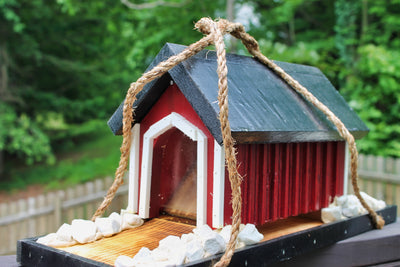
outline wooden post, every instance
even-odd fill
[[[38,220],[38,224],[37,235],[43,235],[47,233],[48,233],[48,231],[46,227],[46,221],[47,223],[46,216],[40,216]],[[38,207],[41,208],[46,206],[46,199],[44,195],[39,195],[37,198]]]
[[[94,204],[93,202],[90,202],[86,204],[85,217],[83,218],[88,219],[90,219],[93,214],[94,214],[95,210]],[[87,195],[93,195],[94,193],[94,183],[92,182],[88,182],[85,184],[86,194]]]
[[[76,218],[75,209],[74,207],[68,207],[66,211],[66,219],[68,223],[71,223],[73,219],[75,219]],[[71,188],[71,187],[67,189],[66,196],[66,200],[71,200],[75,198],[75,188]]]
[[[16,236],[17,234],[16,224],[10,224],[8,228],[9,228],[8,231],[8,251],[12,251],[15,250],[15,244],[17,240]],[[8,212],[9,212],[8,215],[13,215],[17,214],[17,202],[14,201],[10,203],[10,204]]]
[[[85,195],[85,189],[84,185],[79,184],[75,189],[76,190],[75,194],[75,197],[79,198]],[[83,204],[76,207],[76,217],[80,219],[83,219],[85,214],[84,209],[84,204]]]
[[[54,215],[55,221],[54,219],[54,224],[55,230],[59,228],[63,222],[62,217],[62,203],[64,196],[64,192],[62,191],[58,191],[55,197]]]
[[[36,232],[36,219],[32,217],[35,215],[36,202],[36,198],[31,197],[29,198],[28,199],[28,213],[30,217],[28,220],[28,237],[35,236]]]
[[[28,220],[24,219],[17,223],[17,233],[15,237],[16,239],[15,241],[21,238],[25,238],[28,237]],[[21,199],[19,200],[18,201],[18,214],[26,214],[28,213],[27,202],[25,199]]]
[[[7,245],[9,240],[8,231],[9,233],[8,226],[0,226],[0,234],[2,242],[0,244],[0,255],[4,255],[7,251]],[[0,206],[0,218],[3,217],[5,217],[8,213],[8,204],[6,203],[1,203]]]

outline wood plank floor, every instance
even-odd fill
[[[269,240],[286,235],[301,231],[315,227],[323,224],[321,221],[316,219],[303,217],[292,217],[280,220],[268,223],[256,228],[265,236],[261,242]]]
[[[173,235],[180,236],[185,233],[190,233],[195,226],[178,222],[174,222],[169,220],[155,218],[145,223],[141,226],[137,228],[126,230],[116,235],[96,241],[92,243],[77,245],[60,249],[83,257],[108,264],[113,266],[116,259],[119,255],[124,255],[132,257],[143,247],[147,247],[151,249],[158,247],[159,241],[169,235]]]
[[[185,223],[172,221],[166,217],[166,219],[160,218],[156,218],[146,222],[140,227],[124,231],[114,236],[102,239],[89,244],[77,245],[60,249],[83,257],[108,264],[112,266],[119,255],[124,255],[132,257],[143,247],[147,247],[151,249],[158,247],[159,241],[169,235],[173,235],[180,236],[185,233],[190,233],[196,226]],[[262,242],[286,235],[318,226],[322,224],[320,220],[302,217],[292,217],[286,219],[280,220],[262,225],[258,229],[264,236]]]

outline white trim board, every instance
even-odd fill
[[[348,193],[349,168],[350,154],[349,150],[349,146],[347,142],[345,142],[345,150],[344,165],[344,169],[343,186],[343,195],[347,195]]]
[[[224,148],[221,146],[214,139],[214,159],[213,182],[213,196],[212,219],[212,228],[222,228],[224,225],[224,197],[225,175],[225,157]]]
[[[149,218],[150,202],[151,177],[153,153],[153,140],[173,127],[178,129],[194,141],[197,141],[197,216],[197,225],[206,224],[207,214],[206,196],[207,188],[207,138],[205,134],[182,116],[174,112],[173,112],[152,125],[143,136],[143,141],[141,181],[139,207],[139,215],[143,218]]]
[[[140,135],[140,124],[136,123],[132,128],[132,138],[130,151],[129,172],[129,183],[128,204],[127,211],[133,213],[137,213],[138,209],[138,201],[139,169],[139,157]]]

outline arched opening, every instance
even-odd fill
[[[197,162],[197,142],[192,140],[178,129],[173,127],[155,139],[153,145],[153,159],[151,179],[150,217],[156,217],[162,214],[170,215],[189,219],[196,220]]]
[[[141,163],[139,213],[142,218],[150,218],[158,215],[161,209],[163,212],[175,202],[183,202],[178,199],[174,192],[189,190],[191,182],[195,176],[196,194],[194,197],[196,200],[196,224],[199,225],[205,224],[207,219],[207,202],[206,198],[207,182],[207,138],[202,131],[192,124],[179,114],[173,112],[151,126],[150,126],[143,136]],[[174,186],[170,179],[163,179],[161,174],[155,175],[154,178],[158,177],[158,181],[152,182],[153,177],[152,172],[160,172],[160,166],[158,163],[153,164],[153,160],[158,160],[167,167],[174,169],[175,164],[167,164],[168,160],[174,160],[174,156],[170,156],[165,152],[164,158],[162,155],[166,150],[174,151],[174,144],[167,148],[166,143],[170,143],[170,139],[176,141],[180,139],[178,152],[181,151],[180,156],[185,167],[176,167],[176,173],[183,174],[174,178],[176,182]],[[156,208],[150,206],[150,200],[154,197],[161,193],[160,186],[171,189],[162,201],[153,199],[152,204]],[[187,184],[183,181],[190,176],[192,180],[187,180]],[[163,185],[159,183],[171,183],[171,185]],[[182,158],[189,157],[186,163]],[[197,162],[194,170],[193,162]],[[153,153],[158,155],[153,159]],[[153,190],[159,194],[152,194]],[[193,154],[190,157],[186,154]],[[164,163],[163,158],[167,160]],[[193,197],[193,193],[189,196]],[[187,153],[186,149],[190,152]]]

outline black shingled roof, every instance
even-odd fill
[[[229,119],[233,136],[238,143],[294,142],[317,141],[331,141],[342,140],[333,126],[322,113],[300,96],[268,68],[251,57],[227,54],[228,82]],[[217,65],[215,51],[204,50],[186,61],[176,66],[160,78],[146,85],[134,104],[135,110],[135,121],[140,122],[169,85],[171,80],[175,82],[216,140],[221,144],[222,140],[218,115],[219,110],[217,101],[218,79],[216,71]],[[339,117],[353,135],[357,138],[362,138],[369,130],[318,68],[308,66],[279,62],[274,62],[304,86]],[[186,46],[167,43],[149,66],[148,70],[162,61],[181,52]],[[122,103],[110,119],[108,124],[114,134],[121,134],[122,128]]]

